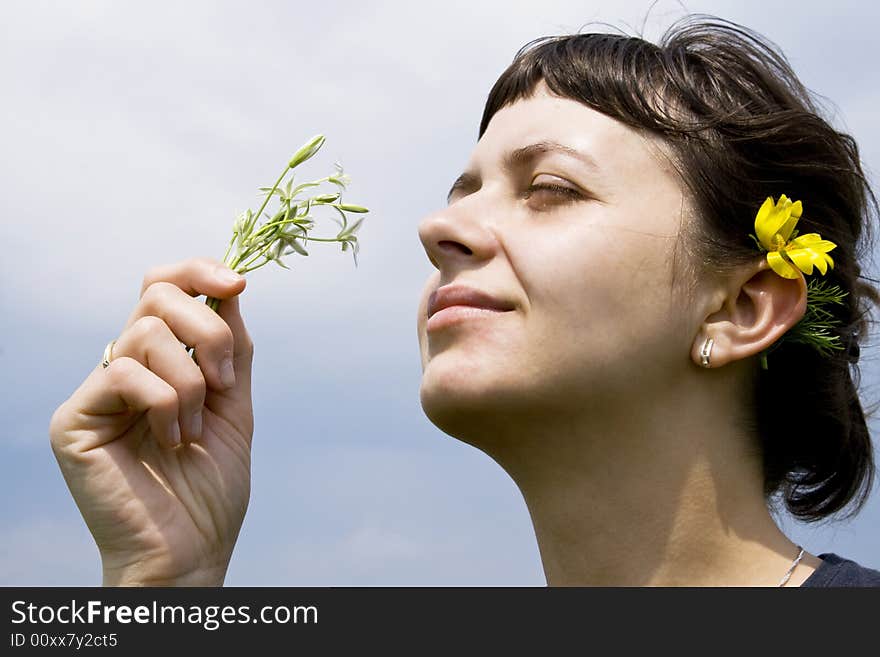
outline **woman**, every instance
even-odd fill
[[[868,308],[879,296],[861,277],[858,256],[867,241],[874,204],[852,140],[828,127],[782,56],[744,29],[720,21],[689,20],[671,29],[658,47],[638,39],[597,33],[540,39],[524,47],[490,92],[471,162],[450,191],[448,206],[423,219],[418,233],[437,272],[427,281],[418,310],[423,409],[438,428],[488,453],[513,477],[528,503],[549,585],[880,585],[880,573],[835,556],[806,554],[779,530],[770,511],[778,503],[806,521],[861,507],[874,471],[871,443],[853,379]],[[216,261],[192,260],[151,270],[144,278],[140,300],[104,360],[53,416],[49,434],[62,471],[101,552],[105,584],[221,585],[248,503],[252,423],[251,382],[252,345],[237,304],[246,282]],[[794,338],[818,309],[832,313],[835,334],[824,350]],[[847,294],[822,307],[808,292],[807,273],[837,285]],[[818,232],[822,239],[797,252],[795,223],[804,240]],[[193,297],[220,297],[219,316]],[[180,346],[195,345],[198,365]]]

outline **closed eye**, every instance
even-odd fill
[[[535,191],[545,190],[556,196],[561,195],[573,200],[579,198],[583,198],[582,194],[573,188],[565,186],[553,184],[540,184],[536,185],[531,185],[526,191],[525,198],[530,198]]]

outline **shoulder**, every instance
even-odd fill
[[[818,554],[823,563],[800,585],[804,587],[880,587],[880,571],[865,567],[851,560],[846,559],[833,553]]]

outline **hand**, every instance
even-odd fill
[[[217,260],[194,259],[153,269],[144,277],[140,299],[116,342],[111,363],[105,370],[99,363],[70,398],[56,409],[49,426],[50,442],[68,486],[101,552],[105,585],[221,585],[246,511],[250,488],[250,452],[254,425],[251,392],[253,345],[240,315],[237,295],[243,291],[246,282]],[[202,294],[220,299],[219,314],[194,297]],[[195,347],[195,361],[181,343]]]

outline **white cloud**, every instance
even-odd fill
[[[270,266],[252,275],[241,306],[257,343],[255,379],[261,441],[285,432],[289,397],[358,383],[385,394],[378,399],[401,411],[399,426],[424,428],[413,440],[435,440],[416,402],[415,303],[429,269],[416,234],[417,220],[443,203],[442,195],[470,154],[487,91],[519,47],[537,36],[575,30],[592,20],[639,27],[652,2],[532,2],[216,3],[28,2],[5,3],[0,50],[0,69],[5,101],[0,107],[3,257],[0,261],[0,315],[8,322],[0,362],[12,374],[0,388],[10,419],[0,450],[19,449],[30,440],[44,450],[46,428],[61,388],[69,395],[134,307],[142,276],[150,266],[196,255],[222,256],[235,213],[256,202],[256,187],[272,179],[292,148],[316,131],[326,132],[328,144],[306,173],[318,176],[340,158],[354,181],[348,198],[369,206],[359,269],[333,246],[293,263],[293,273]],[[315,458],[313,477],[332,477],[340,490],[319,489],[337,501],[329,510],[337,527],[310,516],[302,526],[275,531],[277,499],[255,500],[230,577],[238,583],[269,582],[280,572],[294,582],[541,582],[536,551],[521,501],[505,477],[462,448],[451,455],[442,476],[400,474],[434,472],[435,462],[411,458],[394,445],[370,462],[386,478],[358,476],[374,445],[355,457],[333,451],[351,436],[329,436]],[[861,145],[868,165],[880,171],[880,134],[876,127],[875,5],[856,2],[789,4],[732,1],[686,2],[687,9],[721,14],[765,32],[783,47],[811,87],[832,97]],[[6,526],[0,582],[9,583],[95,582],[97,558],[86,529],[47,517]],[[386,409],[353,405],[350,412],[366,418],[362,433],[380,442],[389,431]],[[256,491],[284,477],[289,467],[271,442],[258,448],[258,456],[271,453]],[[655,37],[682,9],[671,0],[652,8],[646,32]],[[869,545],[878,514],[874,506],[856,522],[862,546]],[[447,489],[450,480],[477,501],[466,519]],[[395,500],[391,481],[408,491],[410,507]],[[436,531],[424,525],[417,507],[438,516]],[[305,495],[303,487],[291,487],[286,494]]]
[[[96,586],[101,584],[101,571],[99,554],[94,542],[85,525],[73,518],[42,515],[14,525],[7,525],[0,534],[0,586]]]

